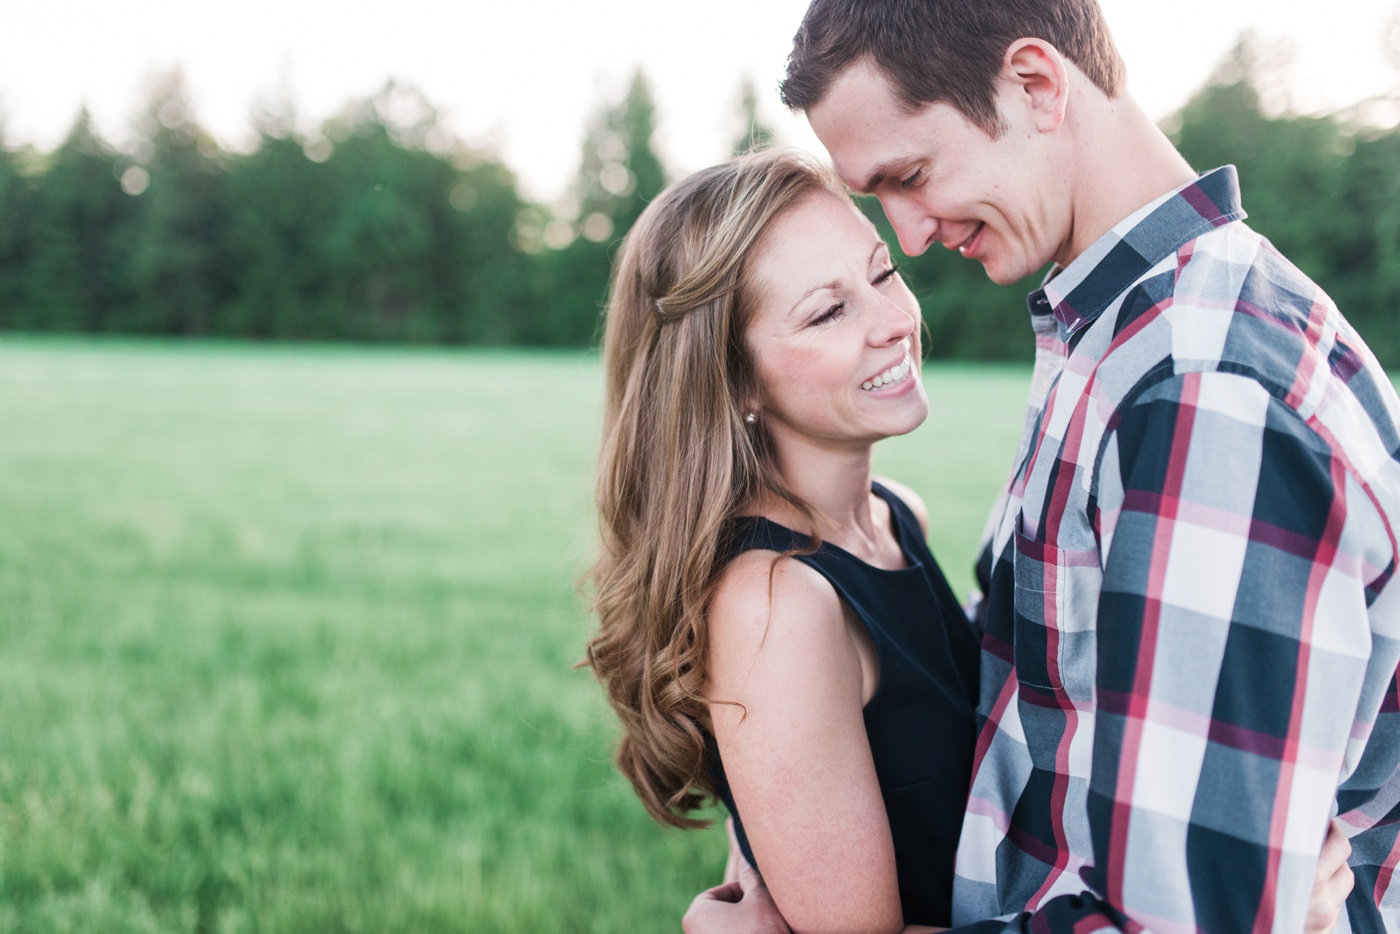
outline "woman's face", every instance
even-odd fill
[[[756,364],[762,395],[756,406],[776,443],[797,440],[823,447],[845,448],[912,431],[927,417],[928,403],[920,377],[919,304],[895,270],[888,249],[871,224],[846,197],[823,191],[806,198],[777,219],[765,237],[751,273],[756,299],[746,335]]]

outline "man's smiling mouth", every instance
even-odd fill
[[[957,251],[961,254],[966,255],[968,250],[972,244],[984,229],[985,224],[979,222],[970,235],[956,247]]]

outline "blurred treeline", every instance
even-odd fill
[[[513,173],[493,152],[465,144],[444,130],[433,107],[416,92],[393,84],[307,133],[287,100],[263,101],[254,111],[255,146],[249,152],[228,152],[200,127],[178,71],[157,82],[133,127],[135,144],[124,152],[98,136],[84,112],[52,153],[6,146],[0,133],[0,329],[295,339],[585,346],[595,342],[610,263],[620,237],[670,177],[652,145],[655,109],[644,77],[636,74],[624,96],[599,107],[582,142],[578,176],[567,196],[555,204],[530,203]],[[1379,130],[1355,112],[1305,117],[1265,102],[1273,80],[1253,44],[1245,39],[1165,128],[1197,169],[1236,163],[1252,224],[1329,291],[1384,362],[1400,366],[1400,128]],[[934,357],[1017,360],[1029,354],[1023,297],[1034,281],[1003,289],[988,283],[979,265],[937,249],[903,263],[929,321]],[[757,119],[754,91],[746,86],[735,107],[745,131],[735,151],[770,135]]]

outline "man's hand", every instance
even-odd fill
[[[1352,848],[1338,821],[1332,820],[1322,851],[1306,921],[1306,934],[1322,934],[1334,928],[1345,905],[1345,901],[1353,886],[1353,873],[1347,863]]]
[[[682,921],[682,928],[685,934],[791,934],[791,930],[776,907],[760,875],[741,858],[738,869],[738,879],[707,890],[694,898]]]

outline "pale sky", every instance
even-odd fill
[[[741,79],[751,77],[760,92],[760,111],[788,143],[821,151],[805,122],[782,109],[774,90],[807,0],[711,0],[695,5],[642,0],[401,0],[377,9],[340,0],[243,0],[233,6],[186,0],[0,0],[0,107],[7,145],[55,146],[85,102],[106,139],[122,145],[151,74],[182,65],[201,121],[225,146],[247,146],[252,103],[282,84],[290,86],[307,129],[393,78],[420,88],[445,115],[447,127],[470,142],[493,144],[521,177],[527,196],[549,200],[562,194],[576,169],[587,114],[620,90],[636,65],[651,79],[659,110],[658,147],[674,172],[686,172],[723,159],[738,128],[734,117]],[[1246,28],[1269,40],[1288,40],[1296,47],[1294,105],[1302,111],[1331,110],[1400,87],[1400,50],[1381,48],[1387,22],[1400,13],[1400,0],[1348,0],[1286,4],[1273,0],[1100,0],[1128,67],[1131,93],[1158,119],[1180,106]]]

